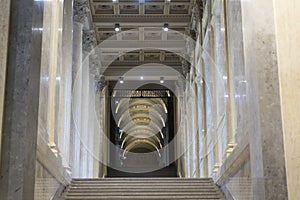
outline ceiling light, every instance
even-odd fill
[[[119,81],[122,85],[124,82],[124,77],[120,77],[119,80]]]
[[[169,29],[169,24],[167,23],[165,23],[163,29],[164,31],[168,31]]]
[[[164,77],[160,77],[160,83],[163,84],[164,82]]]
[[[139,78],[142,80],[144,80],[144,77],[142,76]]]
[[[118,32],[120,31],[120,25],[121,24],[117,23],[115,25],[115,31]]]
[[[112,0],[112,2],[117,2],[117,0]]]

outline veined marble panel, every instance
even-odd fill
[[[300,110],[300,54],[300,12],[299,14],[300,6],[300,1],[296,0],[292,0],[286,1],[282,0],[274,1],[275,8],[277,47],[279,66],[280,83],[281,93],[281,102],[283,119],[285,150],[285,156],[287,172],[287,180],[289,199],[294,200],[298,199],[300,195],[299,184],[300,186],[300,173],[299,169],[300,163],[300,153],[299,149],[300,143],[300,126],[299,122]]]

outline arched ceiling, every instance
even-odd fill
[[[134,148],[139,148],[143,147],[149,149],[149,145],[153,150],[159,151],[163,146],[161,142],[165,137],[162,130],[165,126],[166,114],[168,112],[167,107],[164,102],[162,98],[122,98],[119,102],[115,109],[117,125],[121,130],[120,134],[120,138],[122,141],[121,147],[126,151],[129,151]]]

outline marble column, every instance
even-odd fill
[[[70,127],[71,123],[71,110],[72,88],[72,47],[73,37],[72,33],[73,29],[73,12],[72,14],[73,7],[72,0],[64,0],[64,9],[62,33],[62,51],[64,52],[64,56],[62,58],[62,65],[60,83],[60,102],[59,100],[60,108],[59,106],[58,125],[59,132],[58,135],[59,138],[58,143],[59,147],[63,165],[66,169],[68,173],[71,173],[70,164],[70,135],[71,131]]]
[[[206,168],[206,156],[207,152],[206,147],[207,147],[206,140],[204,122],[205,115],[204,108],[204,104],[203,85],[203,80],[201,76],[197,76],[196,78],[197,90],[197,98],[198,118],[198,130],[199,150],[198,154],[199,158],[199,176],[203,178],[204,177],[206,177],[206,172],[205,174]]]
[[[88,150],[89,130],[89,79],[89,61],[86,57],[83,62],[82,67],[82,87],[81,96],[82,100],[81,105],[81,118],[79,123],[81,123],[80,137],[81,141],[80,154],[80,177],[87,177],[88,171]]]
[[[88,173],[88,177],[91,178],[93,177],[94,171],[94,161],[95,154],[94,150],[95,130],[95,120],[94,116],[95,112],[94,89],[91,84],[95,84],[93,82],[94,80],[91,81],[92,76],[90,79],[90,86],[91,88],[89,90],[90,95],[88,107],[89,107],[89,111],[88,128],[89,126],[88,133]]]
[[[225,29],[226,37],[226,46],[227,50],[226,55],[228,79],[230,110],[229,109],[231,124],[230,122],[231,136],[231,141],[228,149],[228,153],[231,153],[235,145],[241,141],[248,131],[247,120],[248,116],[247,101],[249,101],[249,97],[246,96],[246,88],[247,82],[245,76],[244,44],[243,39],[243,29],[241,5],[241,1],[224,1],[225,9],[226,25]]]
[[[73,151],[72,160],[72,169],[73,177],[80,177],[80,148],[81,144],[80,140],[81,124],[81,101],[82,95],[81,97],[82,85],[82,34],[83,24],[75,22],[73,26],[73,74],[72,79],[73,79],[72,108],[72,121],[71,126],[73,142],[72,147]]]
[[[21,199],[34,199],[35,168],[36,162],[37,124],[38,120],[39,92],[40,76],[42,27],[43,17],[43,2],[39,1],[25,0],[11,0],[8,55],[6,85],[5,88],[6,93],[5,100],[5,109],[4,113],[2,157],[0,181],[0,199],[6,199],[10,200]]]
[[[247,83],[247,94],[250,100],[249,105],[249,133],[250,147],[251,169],[254,199],[264,199],[268,200],[275,199],[288,199],[285,160],[282,119],[279,84],[278,62],[276,45],[274,11],[274,0],[253,0],[251,1],[242,1],[243,25],[245,52],[245,63]]]
[[[5,0],[0,2],[0,27],[1,31],[0,40],[0,162],[1,164],[1,159],[2,129],[3,110],[4,100],[4,95],[5,87],[4,89],[6,74],[7,60],[8,40],[9,26],[10,0]]]

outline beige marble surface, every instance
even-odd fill
[[[300,0],[274,0],[276,23],[277,44],[280,78],[281,95],[285,146],[285,151],[287,175],[289,200],[294,200],[299,199],[300,195],[299,185],[300,183],[300,173],[299,169],[300,165],[300,153],[299,149],[300,143],[300,125],[299,121],[300,111],[300,40]]]
[[[2,0],[0,3],[0,28],[1,32],[0,37],[0,161],[1,159],[1,147],[2,125],[3,109],[4,97],[5,81],[7,57],[7,50],[8,36],[9,20],[10,0]]]

